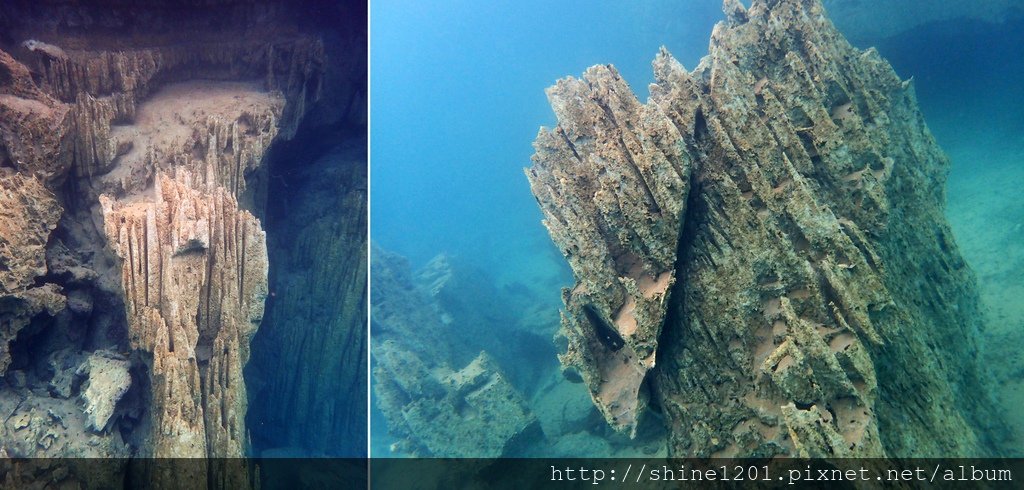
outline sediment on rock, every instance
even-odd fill
[[[626,431],[645,409],[635,387],[648,385],[666,419],[671,454],[705,456],[897,457],[999,454],[998,419],[984,369],[975,358],[982,319],[973,275],[961,257],[944,216],[944,184],[949,162],[930,134],[917,107],[912,82],[901,80],[875,50],[857,51],[833,28],[818,0],[753,1],[749,9],[734,1],[724,2],[727,20],[715,27],[708,55],[689,73],[664,50],[654,60],[655,81],[647,104],[639,104],[612,67],[592,67],[581,81],[565,79],[548,91],[559,125],[538,135],[530,179],[552,237],[573,268],[578,285],[564,291],[563,329],[571,344],[561,361],[581,369],[595,401],[612,425]],[[636,295],[639,283],[616,258],[624,255],[640,263],[649,282],[668,268],[668,288],[650,298]],[[657,367],[626,369],[637,344],[636,331],[656,341]],[[636,300],[636,323],[623,321],[619,309]]]
[[[511,457],[526,455],[529,447],[545,439],[541,426],[522,391],[516,388],[506,374],[507,370],[488,352],[465,339],[476,336],[461,323],[465,316],[489,313],[485,306],[477,313],[463,309],[448,313],[444,308],[454,303],[443,299],[445,295],[467,294],[453,284],[468,279],[457,275],[443,255],[414,275],[404,258],[377,248],[372,252],[373,290],[373,378],[374,404],[382,412],[389,434],[396,440],[389,449],[397,456],[446,457]],[[493,330],[498,323],[487,323],[476,327],[489,329],[496,338],[508,338],[516,332],[509,324],[500,333]]]
[[[67,5],[63,2],[7,2],[0,11],[0,180],[2,186],[0,267],[0,406],[13,417],[0,426],[0,453],[16,457],[240,457],[248,454],[247,391],[243,370],[250,356],[249,343],[262,319],[268,288],[268,254],[262,217],[267,208],[267,151],[277,142],[291,138],[313,110],[318,121],[349,120],[353,113],[322,109],[317,103],[328,94],[332,104],[352,94],[324,86],[326,57],[319,19],[315,29],[303,29],[304,15],[292,2],[241,2]],[[247,468],[215,461],[208,465],[136,465],[133,476],[152,482],[190,480],[205,485],[235,487],[251,484]],[[81,483],[74,470],[61,472],[40,467],[54,482]],[[51,408],[57,416],[39,417]],[[123,482],[124,473],[109,476]]]

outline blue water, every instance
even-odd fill
[[[554,118],[543,91],[564,75],[579,75],[590,65],[612,62],[640,94],[653,79],[650,64],[660,45],[666,45],[689,69],[706,53],[711,27],[722,17],[719,0],[657,1],[641,8],[620,2],[474,1],[400,2],[374,1],[371,14],[372,239],[381,246],[407,256],[417,266],[442,251],[471,259],[501,275],[503,267],[529,268],[529,257],[552,249],[522,169],[529,166],[533,140],[541,124],[554,125]]]

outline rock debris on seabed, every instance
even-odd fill
[[[669,435],[669,451],[676,456],[980,456],[1000,454],[1000,426],[985,369],[977,360],[978,333],[983,323],[974,276],[962,258],[944,215],[944,185],[950,162],[936,144],[917,107],[912,81],[902,80],[874,49],[856,50],[834,29],[818,0],[754,0],[748,9],[735,0],[724,1],[727,19],[714,27],[709,53],[693,71],[687,71],[664,49],[656,55],[649,100],[641,104],[613,66],[592,66],[581,79],[565,78],[547,91],[559,124],[540,130],[528,176],[551,236],[573,268],[577,284],[564,290],[563,330],[570,343],[561,363],[579,369],[595,403],[613,427],[630,434],[647,410],[661,410]]]
[[[544,437],[538,418],[530,409],[525,398],[512,384],[488,352],[480,352],[459,370],[450,366],[463,364],[454,351],[464,352],[473,348],[446,330],[440,305],[427,293],[444,287],[452,272],[444,261],[435,261],[425,275],[426,287],[414,284],[409,265],[402,257],[376,248],[372,255],[373,286],[374,358],[373,383],[376,404],[383,414],[390,432],[397,440],[391,450],[397,454],[427,457],[471,457],[490,458],[521,455],[528,445]]]

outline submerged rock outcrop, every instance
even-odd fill
[[[535,440],[543,437],[539,423],[521,395],[509,382],[493,360],[484,352],[463,368],[455,371],[448,366],[425,362],[414,353],[396,346],[393,340],[375,346],[376,371],[375,378],[378,406],[386,418],[391,432],[404,437],[392,450],[404,454],[448,458],[466,456],[492,458],[521,455],[524,448]]]
[[[640,105],[622,79],[609,67],[594,67],[580,80],[564,79],[548,93],[561,126],[537,137],[538,163],[532,174],[534,191],[544,211],[552,237],[568,259],[578,281],[574,289],[562,293],[567,309],[563,321],[570,347],[561,360],[567,365],[581,366],[597,405],[610,423],[633,434],[648,396],[642,385],[647,372],[655,366],[659,338],[667,310],[666,295],[675,278],[675,254],[689,188],[690,156],[683,152],[680,133],[659,107]]]
[[[0,177],[0,265],[4,273],[0,278],[0,290],[4,323],[0,329],[0,375],[5,375],[11,362],[10,345],[18,336],[19,331],[27,327],[34,316],[44,311],[54,315],[65,307],[66,299],[54,285],[35,286],[36,279],[46,273],[45,245],[63,210],[51,192],[36,177],[17,174]]]
[[[562,372],[557,360],[557,303],[543,300],[534,288],[515,283],[503,286],[487,271],[458,256],[440,254],[413,272],[407,260],[396,254],[376,248],[372,252],[373,400],[379,418],[374,418],[373,456],[419,456],[461,458],[504,457],[627,457],[664,455],[665,440],[656,420],[645,420],[633,440],[609,429],[573,372]]]
[[[415,284],[407,261],[396,255],[376,248],[372,256],[373,282],[374,360],[373,383],[375,404],[384,416],[390,434],[397,439],[390,449],[397,454],[427,457],[497,457],[522,456],[526,447],[544,437],[539,422],[522,395],[507,378],[503,371],[487,352],[481,352],[463,367],[458,368],[470,347],[460,340],[449,341],[452,332],[444,326],[452,321],[426,293],[425,289]],[[427,270],[426,277],[435,279],[440,268],[435,264]]]
[[[11,415],[0,427],[0,454],[18,457],[86,457],[237,458],[252,453],[246,417],[250,400],[244,370],[250,358],[250,342],[263,320],[270,268],[264,217],[277,205],[267,197],[274,171],[267,152],[312,123],[364,124],[365,88],[328,74],[324,32],[350,39],[335,22],[349,14],[366,17],[364,12],[339,3],[325,6],[330,16],[314,20],[295,2],[253,0],[237,2],[97,2],[71,5],[60,1],[8,2],[0,9],[0,305],[0,406]],[[243,487],[252,483],[246,466],[214,459],[208,463],[133,464],[133,476],[152,483],[190,481],[210,486]],[[53,481],[82,482],[91,475],[42,467]],[[365,228],[343,252],[365,263]],[[338,204],[365,215],[365,191]],[[359,290],[359,270],[337,279]],[[112,481],[124,480],[123,464],[109,468]],[[347,302],[345,314],[357,319],[366,312]],[[344,46],[362,51],[358,34]],[[293,365],[292,376],[301,379],[308,374]],[[357,335],[353,357],[358,357],[362,343]]]
[[[664,50],[653,61],[655,79],[648,102],[640,103],[612,66],[591,67],[581,79],[564,79],[548,91],[559,126],[541,130],[528,176],[552,237],[573,268],[577,285],[564,291],[563,331],[570,343],[561,361],[580,370],[595,402],[611,425],[629,434],[650,404],[664,415],[671,454],[705,456],[901,457],[998,455],[1000,418],[993,406],[986,370],[975,358],[982,319],[973,275],[961,257],[944,216],[944,181],[950,164],[928,131],[916,104],[912,82],[901,80],[875,50],[855,50],[834,28],[818,0],[754,0],[748,9],[735,0],[724,1],[727,20],[715,27],[708,55],[689,73]]]

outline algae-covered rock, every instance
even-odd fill
[[[395,449],[418,456],[491,458],[520,455],[526,444],[543,436],[539,422],[517,390],[506,380],[504,375],[485,352],[457,372],[445,365],[432,366],[413,353],[388,340],[375,348],[377,366],[374,372],[377,404],[384,414],[392,434],[402,438]]]
[[[669,453],[679,456],[973,456],[999,454],[998,431],[1001,426],[985,371],[976,358],[982,319],[974,277],[960,255],[944,215],[944,184],[950,163],[932,137],[917,106],[912,82],[901,80],[875,50],[855,50],[831,24],[818,0],[754,0],[747,9],[737,1],[725,1],[726,20],[714,27],[708,56],[688,72],[663,49],[653,63],[655,78],[647,104],[639,103],[612,66],[591,67],[581,80],[565,79],[548,91],[559,125],[538,135],[529,177],[552,237],[572,267],[578,284],[564,291],[563,331],[570,344],[561,361],[580,370],[595,402],[612,426],[629,433],[644,412],[644,391],[657,399],[670,434]]]

